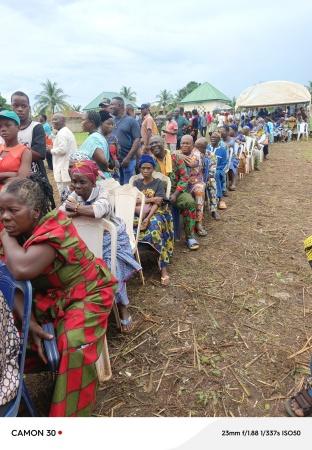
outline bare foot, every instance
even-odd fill
[[[295,399],[294,399],[290,401],[290,406],[292,410],[295,415],[300,417],[304,417],[304,414],[302,409],[299,405]]]
[[[132,331],[134,324],[133,326],[133,321],[128,310],[127,306],[119,304],[118,305],[118,309],[120,317],[121,327],[121,332],[124,333],[129,333]]]
[[[161,285],[166,286],[168,286],[170,284],[170,280],[169,275],[167,271],[167,268],[165,267],[161,269]]]

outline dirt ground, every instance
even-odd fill
[[[226,201],[228,208],[222,215],[221,222],[207,221],[208,237],[200,239],[200,249],[196,252],[189,252],[182,241],[176,244],[174,259],[170,268],[171,286],[166,289],[160,286],[155,257],[151,252],[144,253],[143,262],[146,285],[142,286],[138,277],[129,283],[129,296],[131,300],[131,312],[137,324],[135,332],[128,336],[120,335],[115,328],[113,318],[108,337],[113,376],[98,393],[95,416],[285,416],[283,401],[300,387],[308,368],[312,345],[312,275],[303,250],[303,239],[312,233],[311,182],[312,146],[310,142],[275,144],[270,148],[270,159],[262,164],[260,172],[253,172],[240,181],[236,192],[232,192]],[[42,400],[47,390],[31,383],[32,395]]]

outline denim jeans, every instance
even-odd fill
[[[127,167],[120,167],[120,183],[121,185],[128,184],[131,177],[135,174],[136,160],[137,159],[132,159]]]

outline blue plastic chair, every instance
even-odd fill
[[[32,287],[30,281],[17,281],[13,278],[5,264],[0,263],[0,289],[10,309],[13,311],[15,290],[20,290],[24,295],[24,307],[22,325],[20,350],[19,353],[19,367],[20,381],[16,397],[7,404],[1,407],[0,414],[3,417],[15,417],[17,416],[21,400],[22,398],[24,400],[27,408],[31,416],[35,417],[37,414],[27,390],[23,377],[24,373],[24,368],[28,336],[32,302]]]
[[[43,325],[42,326],[43,330],[48,333],[54,336],[54,339],[50,340],[44,340],[43,343],[45,352],[50,370],[55,374],[58,371],[60,358],[57,346],[54,327],[52,323],[47,323]]]

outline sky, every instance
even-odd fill
[[[221,0],[130,0],[29,0],[25,2],[18,0],[0,3],[1,36],[0,94],[8,99],[16,89],[28,93],[32,102],[41,89],[40,84],[48,79],[57,83],[68,96],[68,103],[84,106],[103,91],[119,91],[122,85],[129,86],[137,93],[137,104],[155,100],[160,91],[165,88],[174,93],[190,81],[209,82],[231,98],[249,86],[262,81],[277,80],[287,80],[306,84],[312,77],[311,43],[312,39],[312,0],[259,0]]]

